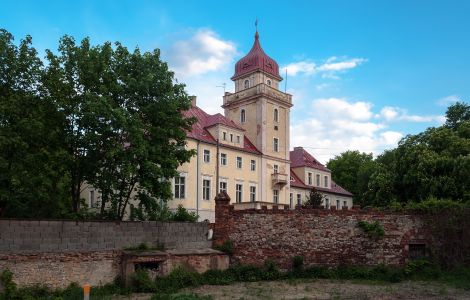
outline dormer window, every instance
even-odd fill
[[[279,113],[277,108],[275,108],[273,114],[273,116],[274,122],[278,122],[279,120]]]
[[[245,80],[244,83],[244,87],[245,89],[249,88],[250,84],[249,80]]]
[[[271,80],[268,79],[267,81],[267,85],[270,86],[271,86]]]
[[[245,123],[246,121],[246,114],[245,109],[242,109],[240,113],[240,119],[241,123]]]
[[[226,132],[223,132],[223,139],[225,142],[226,138]]]

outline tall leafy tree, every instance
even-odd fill
[[[332,171],[333,180],[348,190],[354,195],[353,201],[360,205],[366,205],[370,204],[366,197],[366,193],[368,189],[368,184],[371,176],[375,171],[377,167],[372,155],[373,154],[362,153],[358,151],[346,151],[337,156],[336,156],[327,163],[327,167]]]
[[[40,89],[43,72],[42,63],[31,44],[32,40],[30,36],[20,41],[19,46],[14,45],[12,35],[5,30],[0,30],[0,205],[1,215],[7,217],[61,217],[66,211],[67,202],[63,191],[68,182],[68,178],[63,173],[62,160],[64,156],[58,134],[59,130],[59,120],[54,105],[41,97]]]

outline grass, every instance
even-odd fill
[[[180,291],[184,288],[191,288],[206,285],[228,285],[238,282],[254,282],[284,280],[287,284],[295,285],[306,280],[326,279],[341,280],[349,280],[369,284],[381,284],[399,282],[404,280],[421,281],[435,281],[443,284],[442,294],[445,294],[445,288],[449,286],[464,289],[470,290],[470,268],[461,268],[450,271],[443,271],[440,267],[425,260],[414,261],[401,268],[382,265],[371,267],[349,266],[339,266],[335,268],[330,268],[318,266],[305,267],[300,263],[300,259],[296,259],[295,269],[281,273],[273,261],[267,261],[263,267],[248,265],[235,265],[224,271],[216,270],[210,270],[202,274],[188,271],[182,268],[176,268],[167,276],[152,280],[147,272],[143,270],[138,270],[133,277],[131,289],[126,289],[121,286],[119,280],[114,283],[99,287],[93,287],[91,291],[91,299],[112,299],[112,295],[121,294],[128,294],[132,292],[145,292],[156,293],[152,300],[179,299],[196,299],[211,300],[211,296],[199,296],[195,294],[181,294]],[[12,280],[13,274],[5,270],[0,277],[5,288],[0,296],[0,300],[12,299],[19,300],[39,299],[48,300],[71,299],[83,299],[82,290],[76,283],[63,290],[52,290],[40,286],[18,289]],[[261,298],[268,297],[274,291],[265,289],[261,286],[257,287],[250,286],[250,292]]]

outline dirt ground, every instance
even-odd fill
[[[372,300],[391,300],[400,299],[433,300],[470,299],[470,291],[452,288],[439,283],[421,282],[381,283],[352,281],[314,280],[303,280],[294,280],[263,282],[239,283],[226,286],[203,286],[196,288],[183,290],[181,294],[194,293],[201,295],[211,295],[214,300],[242,300],[265,299],[291,299],[289,300],[312,299],[324,300],[331,299]],[[129,297],[123,297],[118,299],[146,300],[152,296],[148,294],[142,294]]]

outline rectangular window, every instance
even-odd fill
[[[174,198],[179,199],[184,199],[185,197],[185,177],[184,177],[179,176],[174,178],[175,185],[174,186]]]
[[[233,142],[233,135],[234,134],[230,133],[230,142]]]
[[[345,208],[349,207],[347,205],[347,201],[343,201],[343,207],[347,207]]]
[[[236,137],[236,142],[239,143],[240,143],[240,137],[238,134]]]
[[[203,199],[206,200],[210,200],[210,183],[211,181],[207,179],[203,179]]]
[[[279,173],[279,167],[276,163],[273,167],[274,168],[274,172],[275,174]]]
[[[293,199],[293,193],[290,193],[289,197],[290,201],[290,207],[293,208],[294,208]]]
[[[91,190],[89,193],[89,207],[94,207],[95,203],[95,199],[94,190]]]
[[[221,182],[223,181],[219,182],[219,190],[220,192],[224,191],[227,192],[227,182]]]
[[[313,185],[312,173],[309,172],[308,175],[308,185]]]
[[[255,202],[256,200],[256,187],[254,186],[250,186],[250,200],[251,202]]]
[[[225,142],[226,138],[226,132],[223,132],[223,139]]]
[[[242,201],[242,191],[243,187],[242,184],[236,184],[236,201],[237,203],[241,203]]]
[[[250,165],[250,169],[251,171],[255,171],[256,169],[256,162],[255,160],[251,160]]]
[[[325,207],[326,209],[330,209],[330,205],[329,200],[327,197],[325,200]]]
[[[316,186],[320,186],[320,176],[318,173],[316,176]]]
[[[205,163],[209,163],[210,161],[210,151],[205,149],[203,152],[203,159]]]
[[[225,153],[221,153],[220,162],[220,164],[225,166],[226,164],[227,166],[227,155]]]
[[[340,209],[340,200],[336,200],[336,208],[339,209]]]
[[[278,152],[279,150],[279,139],[277,138],[273,138],[273,150],[274,152]]]
[[[297,205],[302,205],[301,194],[298,193],[297,196]]]
[[[279,190],[273,190],[273,203],[278,204],[279,202]]]
[[[237,168],[240,169],[242,168],[242,157],[237,157],[236,162]]]
[[[324,176],[324,187],[328,187],[328,176]]]

